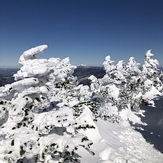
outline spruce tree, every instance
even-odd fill
[[[20,57],[19,62],[21,66],[20,70],[14,75],[15,81],[14,83],[6,85],[0,88],[0,146],[1,144],[0,153],[0,161],[6,163],[19,163],[17,162],[30,163],[41,162],[45,163],[50,161],[55,162],[79,162],[80,154],[77,155],[78,151],[78,148],[82,147],[89,151],[92,155],[93,153],[90,148],[92,141],[81,131],[94,127],[87,122],[87,119],[83,118],[83,114],[88,114],[92,119],[92,115],[85,103],[85,101],[89,100],[88,87],[83,87],[78,84],[75,77],[72,76],[73,72],[76,67],[70,64],[68,57],[62,60],[58,58],[42,59],[38,59],[35,57],[48,47],[45,44],[25,51]]]

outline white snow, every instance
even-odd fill
[[[112,84],[113,85],[109,85],[108,88],[108,93],[110,96],[111,97],[112,97],[117,100],[118,99],[119,91],[119,90],[116,86]]]
[[[133,130],[130,126],[126,127],[122,125],[114,124],[110,123],[110,122],[99,119],[98,120],[94,125],[96,126],[96,131],[92,130],[91,135],[94,135],[95,138],[97,134],[96,132],[98,132],[98,137],[101,136],[101,140],[99,139],[94,139],[92,149],[95,153],[95,156],[89,156],[89,154],[84,151],[82,151],[82,163],[86,163],[90,162],[95,163],[162,163],[163,161],[163,154],[162,154],[154,148],[151,144],[147,143],[145,139],[143,137],[139,132]]]
[[[35,58],[36,56],[37,55],[43,52],[48,46],[46,45],[41,45],[36,47],[35,47],[28,50],[24,52],[23,53],[20,58],[19,61],[19,63],[23,65],[26,61],[30,60]]]
[[[129,58],[129,65],[127,66],[121,60],[115,66],[108,55],[103,64],[107,74],[102,79],[98,79],[93,75],[89,78],[92,82],[91,86],[75,85],[72,81],[76,79],[71,76],[76,66],[71,65],[68,57],[62,60],[58,58],[42,59],[36,59],[36,55],[40,54],[49,46],[43,45],[25,51],[20,57],[19,62],[22,66],[20,70],[14,75],[16,81],[11,84],[6,85],[0,89],[0,99],[2,99],[0,106],[0,163],[15,163],[21,158],[31,159],[35,155],[40,154],[40,160],[46,163],[62,161],[63,154],[67,152],[76,152],[76,157],[78,156],[82,163],[163,163],[163,154],[158,151],[144,139],[142,135],[131,127],[130,123],[145,125],[133,110],[132,106],[142,98],[148,102],[152,102],[154,98],[161,94],[162,84],[159,80],[155,81],[153,74],[157,74],[157,60],[151,59],[153,55],[150,49],[146,54],[145,66],[143,68],[143,73],[153,78],[149,79],[144,77],[143,89],[140,84],[142,75],[133,57]],[[94,121],[93,111],[90,110],[89,101],[93,106],[92,98],[101,101],[97,112],[106,115],[110,118],[113,117],[112,123],[108,121],[104,121],[100,116]],[[163,119],[161,118],[157,125],[162,128],[163,124]],[[120,124],[114,122],[114,118],[121,118]],[[122,93],[127,93],[123,96],[131,98],[123,98]],[[128,81],[128,89],[124,86]],[[121,104],[126,107],[120,107]],[[56,158],[51,158],[55,155]],[[69,82],[69,85],[65,85]]]
[[[161,95],[161,94],[156,88],[152,86],[151,90],[148,92],[146,92],[143,98],[145,99],[149,99],[149,100],[153,99],[159,95]]]
[[[151,49],[147,51],[145,55],[147,58],[153,57],[154,55],[151,51]]]
[[[125,108],[127,109],[122,109],[124,110],[120,111],[120,116],[123,120],[123,125],[125,126],[129,126],[130,125],[129,122],[132,122],[134,124],[143,124],[141,121],[140,117],[136,116],[134,112],[133,112],[129,109]]]

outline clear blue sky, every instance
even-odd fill
[[[134,56],[137,62],[143,62],[144,58],[144,53],[150,48],[155,55],[155,58],[159,60],[161,66],[163,66],[163,0],[0,0],[0,67],[9,67],[18,66],[18,60],[23,51],[35,46],[43,44],[47,44],[50,47],[39,57],[47,58],[54,57],[58,57],[62,59],[69,56],[72,64],[76,65],[81,64],[96,66],[101,66],[106,56],[110,55],[112,59],[116,62],[119,60],[123,60],[127,62],[130,56]]]

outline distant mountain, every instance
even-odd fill
[[[163,67],[159,67],[159,69],[163,71]]]
[[[102,67],[85,66],[80,66],[82,65],[78,66],[75,70],[73,75],[76,76],[77,76],[78,79],[81,84],[85,84],[89,85],[90,84],[90,80],[88,80],[88,77],[92,75],[96,76],[98,78],[102,78],[104,76],[105,72],[104,68]]]
[[[0,87],[6,85],[4,84],[9,84],[13,82],[14,80],[13,75],[19,70],[16,68],[0,68]]]
[[[105,71],[103,67],[88,66],[84,65],[79,65],[74,71],[73,75],[77,77],[79,82],[80,83],[85,85],[89,85],[90,84],[90,80],[88,80],[88,77],[92,75],[96,76],[97,78],[101,78],[105,75]],[[9,84],[13,82],[14,80],[13,75],[20,69],[16,68],[0,68],[0,87],[6,84]],[[163,71],[163,67],[159,67],[159,69]]]
[[[88,84],[88,85],[90,84],[90,80],[88,80],[88,77],[92,75],[96,76],[98,78],[102,78],[104,76],[105,72],[103,68],[104,67],[97,67],[81,65],[79,66],[75,69],[75,70],[73,75],[78,77],[79,83],[84,84]],[[20,69],[13,68],[3,69],[5,68],[0,68],[0,87],[6,85],[4,84],[9,84],[13,82],[14,82],[14,80],[13,75]]]

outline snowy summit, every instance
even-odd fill
[[[154,100],[162,95],[163,86],[162,81],[163,73],[157,68],[158,60],[151,58],[154,56],[149,50],[146,54],[143,66],[141,70],[132,56],[126,65],[122,60],[115,64],[108,55],[103,63],[106,73],[103,78],[99,79],[92,75],[89,78],[92,84],[88,85],[79,84],[78,79],[72,75],[77,66],[71,65],[69,58],[62,59],[58,58],[42,59],[37,59],[37,55],[43,52],[49,46],[45,45],[41,45],[30,49],[24,52],[20,57],[19,61],[21,68],[14,76],[15,81],[11,84],[7,84],[0,88],[0,163],[63,163],[78,162],[85,163],[89,162],[96,163],[163,163],[163,154],[155,149],[153,145],[147,142],[140,133],[134,130],[132,125],[148,125],[141,121],[141,116],[144,116],[143,111],[140,106],[145,105],[155,106]],[[163,124],[160,121],[159,125]]]

